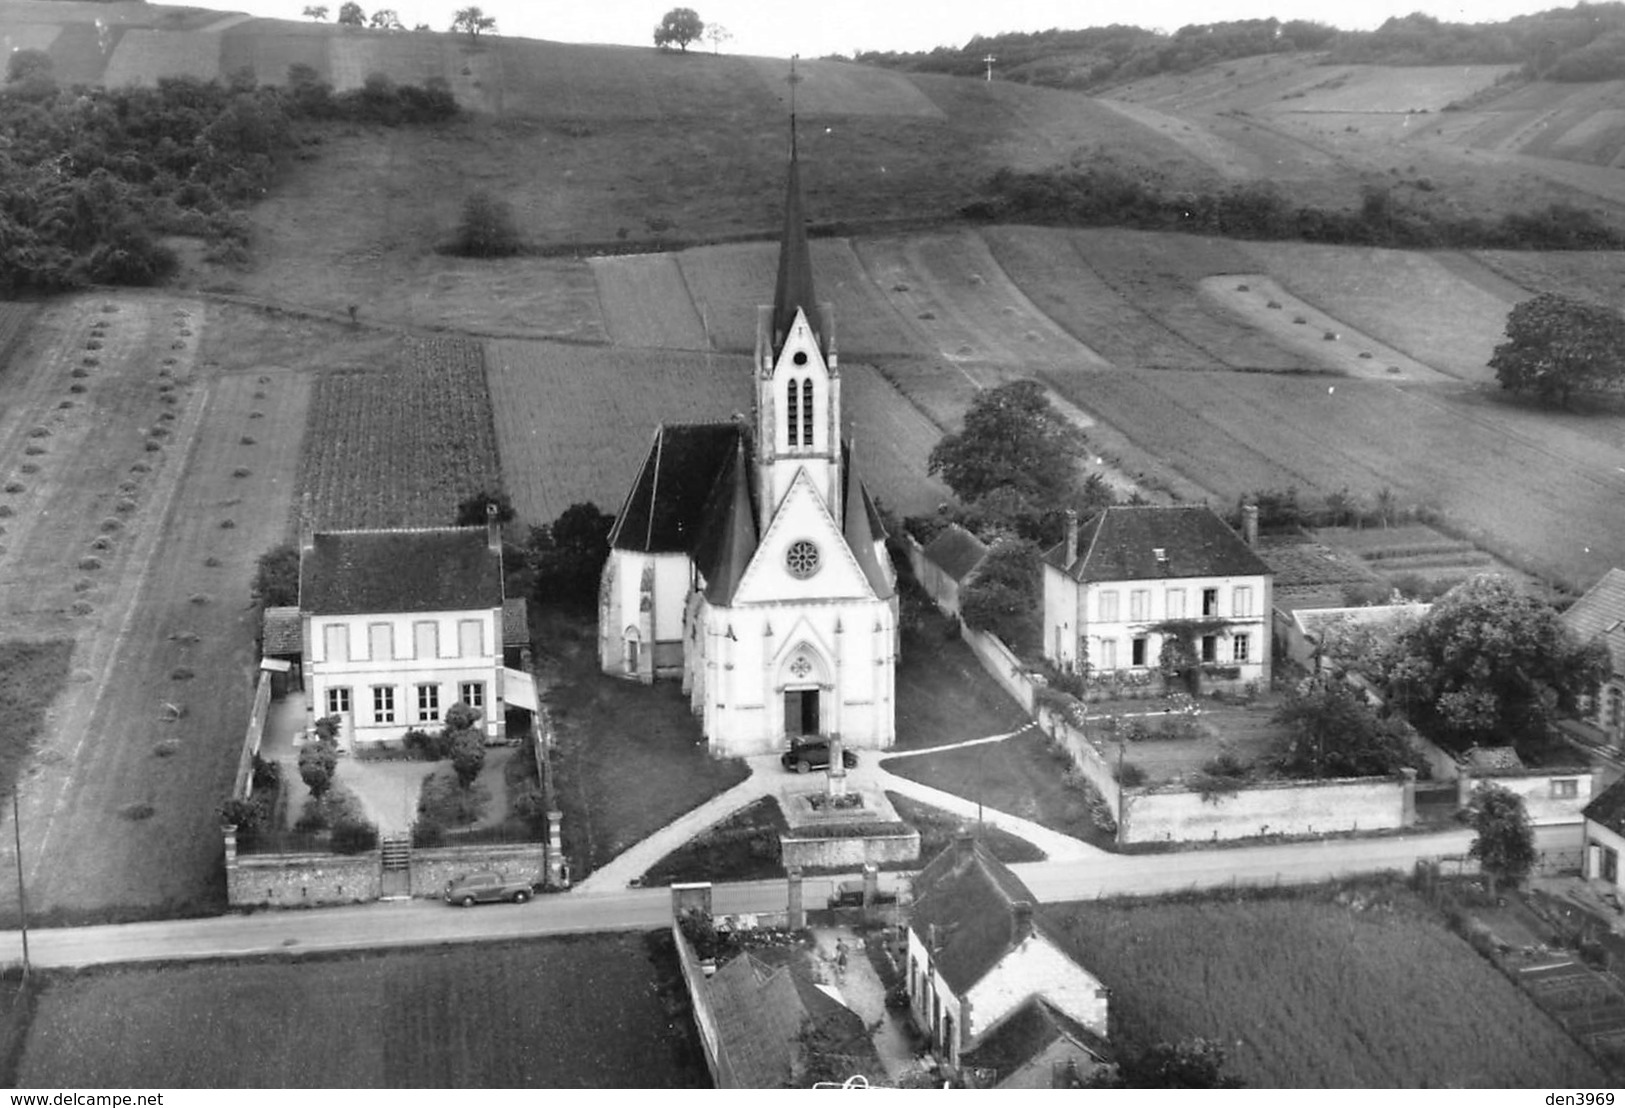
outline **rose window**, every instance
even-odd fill
[[[798,540],[789,546],[786,556],[786,564],[790,573],[797,578],[808,578],[817,572],[820,566],[820,558],[818,549],[814,543],[806,540]]]

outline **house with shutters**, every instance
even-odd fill
[[[963,833],[914,879],[907,940],[907,990],[915,1023],[926,1031],[939,1062],[972,1086],[1004,1088],[1044,1088],[1075,1085],[1112,1058],[1107,1040],[1108,992],[1099,979],[1078,963],[1035,910],[1035,898],[1020,879],[968,833]]]
[[[1625,570],[1616,568],[1610,570],[1578,600],[1562,613],[1561,620],[1583,643],[1601,640],[1606,646],[1610,663],[1609,674],[1586,704],[1585,719],[1604,733],[1609,744],[1616,748],[1625,748]]]
[[[445,710],[458,701],[480,710],[487,742],[502,741],[509,707],[536,712],[537,698],[531,674],[505,666],[505,648],[515,632],[524,635],[523,607],[505,603],[500,528],[493,520],[487,526],[316,532],[305,528],[301,533],[299,603],[300,648],[309,727],[320,716],[340,716],[339,742],[347,750],[400,742],[408,730],[441,727]]]
[[[852,450],[843,436],[842,394],[832,306],[817,299],[801,204],[798,165],[792,138],[785,217],[773,303],[759,308],[756,348],[748,368],[754,400],[752,414],[714,423],[659,426],[614,525],[599,594],[599,653],[603,671],[638,681],[680,680],[714,755],[729,757],[771,753],[799,736],[839,737],[850,747],[888,748],[894,740],[894,683],[899,640],[895,578],[877,508],[856,472]]]
[[[1245,539],[1205,505],[1107,507],[1081,525],[1069,515],[1066,538],[1043,556],[1044,655],[1063,671],[1091,676],[1179,673],[1190,689],[1271,680],[1272,572],[1255,550],[1257,536],[1256,507],[1249,505],[1244,515]]]

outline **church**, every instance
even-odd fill
[[[614,525],[599,595],[599,645],[602,670],[639,681],[679,678],[714,756],[733,757],[773,753],[804,735],[841,739],[848,747],[885,748],[894,743],[894,692],[898,645],[896,580],[878,511],[853,467],[851,447],[842,437],[841,385],[831,305],[817,302],[802,208],[793,119],[787,195],[773,304],[759,306],[753,373],[753,412],[724,422],[660,425]]]

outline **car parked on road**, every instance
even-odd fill
[[[477,872],[458,877],[448,882],[443,896],[447,903],[464,907],[470,907],[477,903],[504,901],[523,903],[531,897],[533,890],[530,882],[521,880],[508,880],[496,872]]]
[[[830,762],[830,742],[823,739],[793,740],[791,748],[781,755],[781,765],[786,769],[800,773],[828,769]],[[857,755],[851,750],[843,747],[842,756],[843,765],[848,769],[855,768],[858,763]]]

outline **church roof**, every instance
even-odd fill
[[[756,550],[759,533],[751,496],[750,468],[742,435],[733,457],[717,480],[702,529],[702,537],[693,559],[706,580],[706,597],[712,604],[726,605],[731,601]]]
[[[648,553],[693,553],[701,535],[707,507],[721,472],[737,451],[745,432],[738,422],[700,424],[663,424],[657,429],[649,451],[611,533],[611,547]]]
[[[492,547],[486,526],[331,532],[314,534],[311,547],[302,553],[300,569],[300,609],[307,613],[325,615],[472,610],[501,607],[504,601],[501,551]]]
[[[847,491],[843,498],[844,512],[844,538],[878,599],[889,599],[893,591],[876,552],[876,543],[887,537],[884,526],[864,484],[853,474],[849,456],[848,464],[843,470]]]
[[[1103,509],[1080,527],[1076,557],[1070,565],[1065,563],[1065,541],[1045,552],[1044,562],[1080,582],[1267,575],[1270,567],[1210,508],[1204,505],[1174,506],[1115,506]],[[1159,561],[1157,550],[1165,555]]]
[[[812,267],[801,197],[799,166],[794,143],[794,126],[792,120],[792,149],[789,164],[784,228],[781,238],[778,271],[772,315],[772,351],[776,357],[782,349],[784,340],[794,322],[797,309],[805,313],[808,324],[818,338],[820,349],[825,347],[825,333],[814,288]]]

